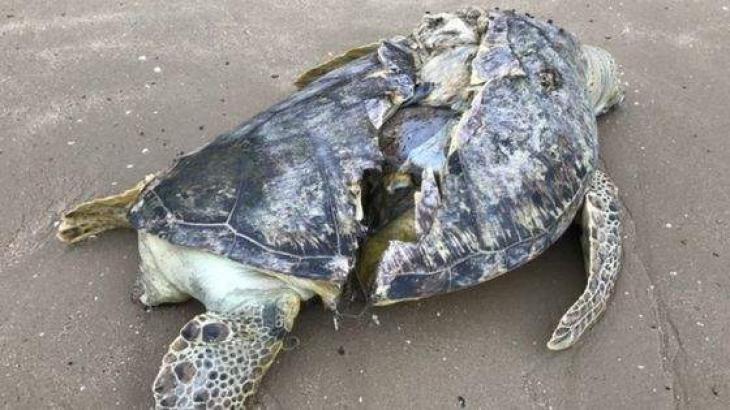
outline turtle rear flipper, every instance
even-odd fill
[[[90,201],[79,204],[63,215],[58,230],[57,237],[61,240],[68,243],[75,243],[105,231],[120,228],[132,228],[127,217],[128,212],[144,188],[154,179],[154,175],[149,175],[133,187],[117,195],[94,199]]]
[[[346,65],[351,62],[376,51],[380,45],[380,42],[373,43],[357,47],[349,50],[328,60],[321,64],[306,71],[298,76],[294,83],[295,86],[300,89],[304,87],[328,73]]]
[[[299,311],[300,298],[292,290],[279,290],[265,294],[259,294],[249,299],[238,311],[231,313],[219,313],[209,312],[196,316],[181,329],[180,334],[170,346],[168,352],[163,358],[161,367],[152,387],[157,408],[243,408],[245,400],[255,392],[263,376],[282,347],[284,337],[288,334]]]
[[[547,345],[550,350],[562,350],[574,344],[586,329],[594,323],[605,309],[621,267],[621,228],[619,218],[620,205],[616,188],[604,172],[597,170],[586,195],[581,224],[583,229],[582,242],[588,279],[585,291],[561,319],[550,340]]]

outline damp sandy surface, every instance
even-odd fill
[[[728,2],[569,2],[496,2],[555,21],[578,34],[584,42],[608,48],[622,65],[628,94],[623,106],[600,121],[601,157],[619,187],[628,212],[625,268],[605,317],[575,348],[555,354],[544,347],[557,320],[581,292],[585,278],[575,229],[543,256],[523,268],[477,288],[429,300],[377,310],[333,328],[331,315],[315,304],[306,308],[296,326],[299,346],[281,355],[261,386],[256,404],[267,409],[318,408],[730,408],[730,234],[729,96],[730,39]],[[176,155],[195,148],[287,95],[297,74],[328,56],[379,38],[410,30],[425,11],[449,10],[464,2],[329,1],[244,1],[92,2],[76,0],[11,2],[0,2],[0,352],[0,407],[16,409],[63,408],[149,408],[152,404],[149,388],[166,347],[186,321],[203,308],[194,303],[146,311],[129,297],[139,261],[133,232],[117,232],[70,249],[53,240],[53,228],[60,211],[93,195],[114,193],[167,166]]]

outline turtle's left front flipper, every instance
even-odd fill
[[[289,290],[273,290],[245,300],[235,312],[223,313],[208,312],[197,316],[182,328],[179,337],[174,340],[162,361],[162,365],[153,385],[156,409],[225,408],[243,408],[245,400],[255,392],[263,376],[282,347],[284,337],[288,334],[299,311],[300,299],[296,292]]]
[[[605,173],[597,169],[585,198],[581,223],[583,231],[582,241],[585,263],[588,276],[587,285],[583,293],[562,318],[547,345],[550,350],[561,350],[572,346],[580,337],[599,317],[605,309],[621,267],[622,248],[621,241],[620,206],[617,189]]]

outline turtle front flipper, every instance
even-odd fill
[[[547,345],[552,350],[562,350],[574,344],[584,332],[596,321],[605,309],[621,267],[621,226],[619,218],[620,206],[617,189],[605,173],[598,170],[594,174],[590,188],[586,194],[581,223],[583,231],[582,240],[586,268],[588,275],[587,286],[583,293],[562,318]]]
[[[160,370],[153,385],[153,391],[157,408],[193,409],[202,408],[243,408],[245,400],[255,392],[263,376],[282,347],[284,337],[288,334],[299,311],[300,299],[295,291],[279,289],[257,294],[246,301],[240,308],[231,313],[208,312],[197,316],[182,328],[179,335],[170,346],[168,352],[163,358]]]

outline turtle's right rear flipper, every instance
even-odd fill
[[[96,199],[79,204],[63,215],[58,230],[57,237],[62,241],[69,243],[75,243],[105,231],[113,229],[131,227],[126,215],[130,208],[136,201],[143,188],[154,179],[154,175],[148,175],[134,187],[117,195]]]
[[[596,322],[605,309],[621,268],[622,251],[621,240],[620,206],[617,188],[602,171],[597,170],[585,198],[581,224],[583,229],[582,241],[588,279],[585,291],[562,317],[547,346],[552,350],[561,350],[573,345],[592,324]]]

